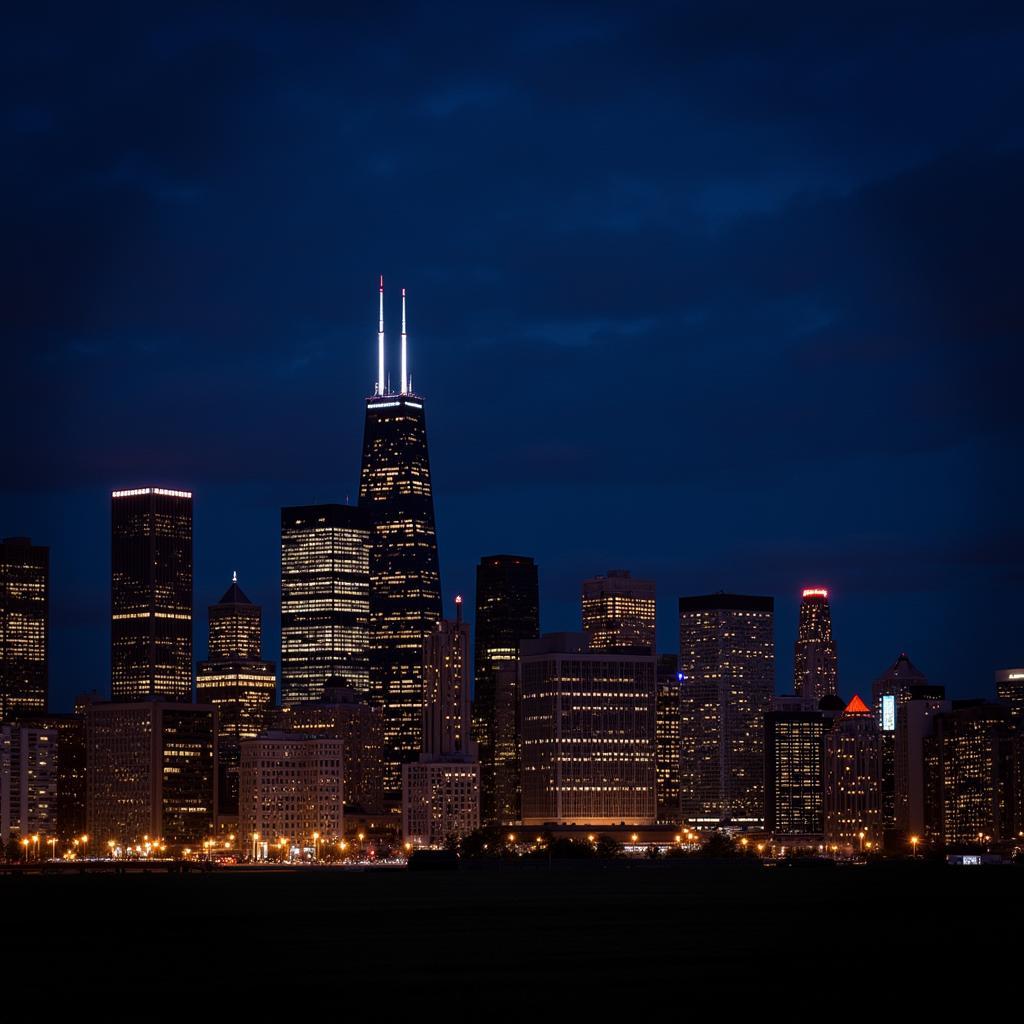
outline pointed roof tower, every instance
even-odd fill
[[[855,694],[851,701],[847,705],[843,714],[852,715],[856,715],[871,714],[870,710],[860,697]]]

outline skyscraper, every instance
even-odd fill
[[[774,837],[821,837],[824,831],[824,738],[829,723],[813,698],[790,697],[776,697],[773,710],[765,715],[766,799],[766,828]]]
[[[803,590],[794,660],[794,693],[798,696],[812,697],[816,700],[838,693],[838,677],[836,648],[832,636],[830,609],[827,590],[822,588],[808,588]]]
[[[185,702],[192,700],[192,659],[193,505],[192,492],[146,487],[112,492],[111,592],[112,694],[114,701],[131,701],[154,695]]]
[[[680,670],[683,674],[681,693],[681,809],[684,819],[699,826],[716,825],[723,821],[758,828],[764,821],[764,716],[772,707],[774,672],[773,598],[720,593],[703,596],[680,598]]]
[[[502,663],[496,670],[494,684],[495,695],[493,765],[494,792],[493,821],[504,824],[518,822],[521,817],[521,770],[522,738],[519,671],[519,662]]]
[[[881,805],[881,758],[880,731],[875,715],[856,694],[825,736],[825,830],[827,842],[846,852],[867,852],[879,846],[882,838]]]
[[[285,707],[321,699],[327,683],[349,687],[364,697],[370,693],[369,648],[370,527],[364,510],[339,503],[281,508],[281,655],[282,703]]]
[[[440,577],[423,398],[413,393],[405,355],[399,392],[389,392],[384,364],[383,285],[381,281],[378,341],[378,378],[374,395],[367,399],[359,498],[372,526],[370,558],[370,692],[385,706],[386,788],[394,793],[401,787],[401,764],[415,759],[420,749],[423,694],[423,644],[441,618]],[[403,290],[402,352],[406,354],[405,298]]]
[[[252,603],[241,590],[235,575],[230,586],[218,603],[209,606],[209,659],[198,664],[196,680],[197,701],[217,706],[219,755],[218,806],[220,816],[235,816],[238,812],[238,773],[241,740],[258,736],[267,726],[267,715],[274,702],[276,681],[273,662],[261,661],[261,607]]]
[[[926,803],[926,788],[924,750],[927,739],[934,735],[937,717],[951,709],[951,702],[947,700],[943,686],[922,685],[911,687],[906,698],[900,700],[895,735],[895,826],[904,836],[921,835],[925,829]],[[883,741],[886,735],[883,727]]]
[[[513,555],[496,555],[482,558],[476,570],[476,601],[473,716],[474,737],[478,743],[481,768],[481,815],[483,821],[507,820],[510,795],[506,784],[501,808],[497,796],[496,766],[499,756],[507,763],[513,752],[508,745],[511,738],[505,721],[503,751],[498,754],[498,672],[504,666],[517,666],[520,641],[539,637],[539,604],[538,571],[532,558]],[[502,714],[515,713],[514,696],[506,692],[501,696]],[[515,681],[515,675],[503,677],[506,687]]]
[[[678,657],[674,654],[662,654],[657,657],[656,739],[657,753],[657,821],[662,822],[678,822],[680,817],[680,734],[681,712],[680,703],[682,676],[678,669]]]
[[[995,675],[996,695],[998,700],[1009,705],[1011,718],[1024,719],[1024,668],[998,670]]]
[[[896,744],[899,715],[914,687],[928,686],[928,680],[910,661],[906,653],[901,653],[891,667],[874,681],[872,689],[872,699],[881,731],[882,783],[882,821],[884,830],[896,829],[897,819],[896,781],[897,771],[897,757]]]
[[[616,650],[635,653],[653,654],[655,650],[655,581],[634,580],[627,570],[609,570],[606,576],[598,576],[583,582],[581,599],[583,630],[588,636],[592,650]]]
[[[48,666],[49,548],[32,544],[28,537],[5,538],[0,545],[0,722],[23,713],[38,713],[46,710],[48,698]]]
[[[469,687],[469,628],[462,620],[462,598],[456,597],[456,619],[440,621],[424,643],[424,692],[421,738],[422,751],[417,762],[402,765],[402,798],[403,832],[406,842],[435,847],[452,836],[462,836],[478,827],[480,820],[480,776],[476,744],[471,738]]]
[[[656,658],[652,655],[589,650],[586,634],[558,633],[523,642],[520,668],[522,720],[522,822],[528,825],[551,823],[601,826],[621,823],[643,825],[654,823],[656,815]]]

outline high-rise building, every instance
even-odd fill
[[[766,828],[774,837],[821,837],[824,833],[824,737],[830,723],[813,698],[784,696],[775,698],[773,710],[765,714]]]
[[[652,824],[656,817],[656,660],[654,656],[589,650],[586,634],[558,633],[523,642],[520,667],[522,739],[522,822],[530,826],[548,823],[589,825]]]
[[[719,593],[703,596],[680,598],[680,670],[683,674],[681,689],[681,811],[683,818],[699,827],[727,822],[744,827],[760,827],[764,820],[764,715],[771,709],[774,692],[774,603],[772,598]]]
[[[932,685],[916,685],[910,687],[908,693],[899,695],[895,736],[895,828],[907,836],[924,834],[926,820],[926,787],[924,749],[927,738],[933,735],[937,717],[951,709],[951,702],[945,699],[944,687]]]
[[[519,691],[519,662],[505,662],[496,669],[494,677],[494,805],[493,820],[506,825],[521,819],[521,771],[522,737]]]
[[[192,700],[192,665],[193,501],[191,492],[147,487],[112,492],[111,591],[112,697],[115,702],[138,700],[152,695],[175,701]]]
[[[591,649],[650,654],[655,653],[655,626],[656,590],[654,581],[636,580],[625,570],[609,570],[606,576],[598,576],[583,582],[581,599],[583,629],[589,639]]]
[[[1024,668],[998,670],[995,674],[996,695],[998,700],[1009,706],[1011,718],[1024,719]]]
[[[479,768],[476,743],[471,739],[469,684],[469,628],[462,620],[462,597],[455,597],[456,619],[440,621],[424,643],[424,696],[421,737],[422,751],[417,764],[403,764],[403,832],[406,841],[427,846],[436,846],[451,836],[461,836],[479,826]]]
[[[274,715],[273,730],[315,737],[327,737],[341,740],[343,753],[343,792],[346,809],[356,813],[376,815],[384,812],[383,765],[383,709],[360,696],[351,688],[333,685],[333,680],[325,689],[321,700],[296,704],[282,709]]]
[[[872,699],[881,731],[882,767],[882,813],[883,829],[892,830],[896,829],[897,813],[896,788],[897,759],[896,744],[899,710],[906,702],[913,687],[928,686],[928,680],[913,664],[905,653],[901,653],[891,667],[874,681],[872,689]]]
[[[281,514],[281,677],[282,703],[285,707],[321,699],[327,683],[349,687],[364,696],[370,693],[369,653],[370,603],[370,527],[364,510],[346,504],[283,507]]]
[[[310,736],[275,731],[241,743],[239,817],[240,835],[258,851],[281,844],[289,853],[297,849],[319,853],[319,844],[330,844],[340,841],[344,834],[344,804],[342,771],[343,741],[330,735]]]
[[[145,835],[173,846],[194,845],[212,834],[216,820],[217,738],[217,709],[211,705],[163,701],[153,698],[130,703],[90,703],[86,710],[87,830],[93,850],[104,850],[111,841],[117,846],[141,843]]]
[[[505,691],[498,693],[499,673],[504,666],[517,666],[520,641],[539,637],[539,595],[537,567],[532,558],[513,555],[495,555],[482,558],[476,570],[476,600],[473,715],[474,737],[478,745],[481,770],[481,815],[484,822],[517,820],[510,816],[513,804],[518,808],[518,737],[512,734],[516,724],[506,717],[515,713],[516,674],[501,676]],[[498,796],[498,762],[508,766],[514,759],[516,767],[504,773],[502,796]],[[499,703],[505,720],[499,725]]]
[[[49,548],[32,544],[29,538],[11,537],[0,542],[0,722],[24,713],[32,714],[46,711],[48,697],[48,660]]]
[[[240,741],[256,736],[266,728],[268,712],[273,705],[276,687],[274,663],[261,660],[262,634],[262,608],[248,599],[237,583],[237,573],[220,601],[209,607],[209,634],[208,659],[197,665],[196,690],[198,702],[215,705],[218,710],[218,811],[221,816],[235,816],[238,812],[238,772],[240,760]]]
[[[680,818],[680,732],[681,714],[680,703],[682,676],[678,669],[678,657],[674,654],[662,654],[657,657],[656,736],[657,764],[656,770],[657,784],[657,821],[666,823],[678,822]]]
[[[924,740],[926,787],[926,833],[929,842],[940,846],[998,843],[1013,839],[1024,829],[1018,777],[1021,766],[1020,732],[1006,705],[976,700],[954,701],[950,710],[935,717],[933,734]]]
[[[59,782],[58,753],[59,736],[56,729],[18,721],[0,725],[0,842],[6,843],[12,835],[18,838],[39,835],[42,842],[58,835],[58,786]],[[33,855],[48,856],[49,850],[33,850]]]
[[[401,764],[414,760],[420,751],[423,695],[423,644],[441,618],[440,577],[423,397],[414,394],[405,357],[399,392],[390,392],[384,370],[383,287],[381,283],[378,341],[378,379],[374,396],[367,398],[359,499],[372,525],[370,560],[370,681],[372,694],[384,705],[387,755],[385,779],[386,789],[396,793],[401,785]],[[402,352],[407,352],[403,293]]]
[[[836,648],[832,635],[831,618],[828,591],[823,588],[805,588],[802,593],[797,637],[794,656],[794,691],[796,695],[810,697],[818,702],[825,696],[838,694],[838,676]]]
[[[881,814],[881,754],[880,731],[875,715],[856,694],[825,735],[825,833],[827,843],[847,853],[866,852],[878,848],[883,838]]]

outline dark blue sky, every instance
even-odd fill
[[[52,692],[58,708],[83,688],[109,689],[109,492],[114,486],[183,485],[196,491],[196,657],[205,654],[206,605],[220,596],[236,568],[249,597],[264,604],[266,656],[278,659],[278,507],[356,496],[364,398],[374,377],[377,273],[386,275],[391,350],[397,353],[398,287],[408,287],[413,381],[427,398],[444,591],[471,594],[478,557],[506,550],[538,558],[544,629],[577,627],[579,580],[615,566],[657,579],[660,647],[677,650],[676,597],[727,588],[777,597],[778,689],[789,689],[799,587],[831,586],[843,694],[861,691],[902,651],[956,695],[991,694],[993,669],[1024,662],[1021,458],[1024,17],[1010,5],[807,4],[407,6],[293,3],[275,8],[40,6],[6,19],[2,50],[2,288],[4,478],[0,530],[52,545]]]

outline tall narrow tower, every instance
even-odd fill
[[[838,693],[837,653],[832,633],[828,590],[821,588],[808,588],[803,590],[794,660],[794,693],[799,696],[811,697],[817,700]]]
[[[405,378],[398,393],[388,394],[383,357],[383,313],[379,325],[378,376],[376,393],[367,399],[359,498],[371,526],[370,561],[370,694],[385,710],[385,789],[395,794],[401,787],[401,764],[416,759],[420,751],[423,692],[423,644],[441,618],[440,580],[425,417],[424,400],[410,391]]]

